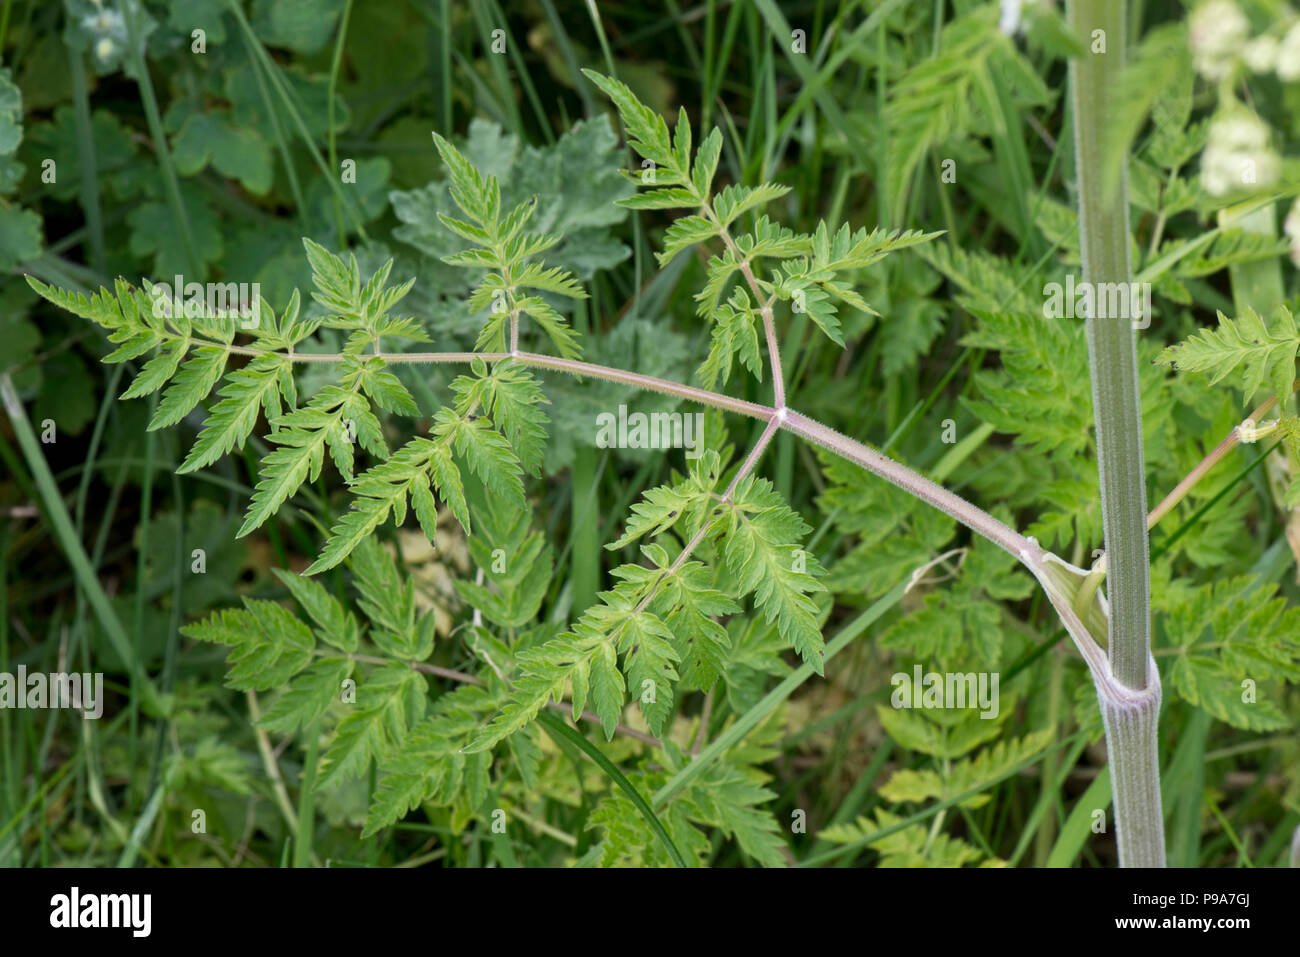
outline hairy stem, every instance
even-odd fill
[[[491,363],[510,360],[529,367],[563,372],[581,377],[590,377],[669,395],[765,421],[774,414],[773,408],[687,385],[620,369],[546,355],[526,352],[495,353],[479,352],[417,353],[380,353],[374,354],[388,364],[467,364],[476,359]],[[317,363],[334,363],[342,361],[346,356],[336,353],[318,354],[296,352],[290,357],[294,362]],[[230,353],[255,357],[268,354],[267,350],[230,346]]]
[[[589,363],[533,353],[470,353],[377,353],[380,358],[391,364],[469,363],[477,358],[486,362],[514,361],[521,365],[621,383],[766,421],[770,425],[751,454],[752,459],[737,476],[737,481],[749,471],[776,429],[780,427],[822,446],[876,474],[925,501],[994,542],[1019,559],[1042,553],[1037,544],[955,493],[950,492],[911,469],[813,419],[786,408],[772,408],[711,391],[642,374]],[[293,353],[292,360],[307,362],[339,362],[344,355]],[[231,346],[231,353],[259,356],[265,351]]]
[[[1042,551],[1033,540],[1024,536],[965,499],[873,449],[791,409],[785,416],[785,428],[884,478],[904,490],[946,513],[1024,562],[1026,555],[1035,556]]]
[[[1135,690],[1147,686],[1150,631],[1148,530],[1135,336],[1129,316],[1092,316],[1086,319],[1098,452],[1104,534],[1108,566],[1110,617],[1108,649],[1112,671],[1124,685]],[[1096,291],[1109,283],[1129,284],[1130,276],[1126,171],[1121,169],[1114,178],[1117,188],[1105,190],[1107,166],[1124,160],[1104,152],[1105,132],[1115,97],[1113,86],[1124,64],[1126,5],[1122,0],[1070,0],[1069,21],[1077,36],[1091,38],[1098,30],[1106,52],[1092,52],[1096,45],[1070,63],[1083,281]],[[1092,312],[1105,312],[1099,304]]]
[[[1114,820],[1121,867],[1164,867],[1166,862],[1161,804],[1158,746],[1158,723],[1162,689],[1155,664],[1152,659],[1147,666],[1152,679],[1144,689],[1135,691],[1116,683],[1098,695],[1106,736],[1114,804]]]
[[[1115,85],[1124,67],[1127,5],[1123,0],[1067,0],[1069,28],[1087,43],[1087,51],[1070,61],[1070,73],[1083,282],[1094,291],[1094,307],[1086,320],[1095,421],[1107,572],[1109,576],[1106,659],[1100,660],[1095,648],[1086,650],[1105,725],[1115,810],[1117,844],[1120,866],[1165,866],[1158,747],[1159,677],[1150,652],[1149,554],[1142,429],[1135,335],[1127,309],[1118,316],[1107,316],[1097,291],[1115,282],[1128,291],[1130,278],[1126,154],[1107,154],[1104,145],[1116,98]],[[1065,608],[1066,626],[1078,625],[1084,609]]]

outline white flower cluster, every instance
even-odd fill
[[[1276,182],[1281,172],[1281,157],[1270,147],[1270,129],[1264,122],[1245,109],[1237,109],[1216,118],[1210,128],[1207,145],[1202,158],[1202,183],[1207,192],[1214,196],[1222,196],[1245,189],[1264,187]]]
[[[1296,22],[1279,38],[1267,32],[1251,39],[1249,19],[1232,0],[1206,0],[1195,9],[1188,20],[1189,40],[1195,68],[1205,79],[1216,81],[1230,77],[1239,59],[1254,74],[1274,73],[1284,82],[1300,81],[1300,21]]]
[[[1219,81],[1231,73],[1237,56],[1248,40],[1250,23],[1232,0],[1208,0],[1194,10],[1189,20],[1189,41],[1196,70],[1207,79]]]

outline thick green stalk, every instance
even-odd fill
[[[1166,863],[1158,748],[1158,726],[1161,697],[1161,688],[1154,661],[1150,661],[1151,684],[1134,692],[1117,681],[1108,685],[1098,684],[1098,695],[1105,731],[1112,788],[1116,842],[1121,867],[1164,867]]]
[[[1069,0],[1068,15],[1071,28],[1083,39],[1088,50],[1070,63],[1083,283],[1094,292],[1094,307],[1086,321],[1097,440],[1108,584],[1108,661],[1092,671],[1106,727],[1121,866],[1164,866],[1165,858],[1157,753],[1159,682],[1150,654],[1149,557],[1140,402],[1132,309],[1108,310],[1101,292],[1114,282],[1129,290],[1130,272],[1126,169],[1108,178],[1118,186],[1105,190],[1108,163],[1126,164],[1126,157],[1106,154],[1104,134],[1114,102],[1116,82],[1125,63],[1126,5],[1122,0]]]
[[[1140,689],[1146,686],[1149,621],[1146,503],[1135,338],[1129,316],[1094,316],[1086,319],[1089,346],[1109,586],[1110,617],[1109,656],[1113,672],[1126,687]],[[1094,291],[1109,283],[1129,283],[1130,277],[1126,177],[1122,171],[1116,179],[1119,186],[1108,195],[1103,193],[1104,168],[1115,159],[1103,152],[1113,84],[1123,66],[1125,7],[1123,0],[1071,0],[1071,25],[1091,44],[1095,31],[1104,31],[1105,53],[1088,51],[1072,63],[1072,93],[1083,281]],[[1106,312],[1099,304],[1094,313]]]

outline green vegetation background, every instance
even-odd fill
[[[98,330],[40,302],[21,275],[88,292],[114,279],[256,282],[277,313],[312,280],[301,238],[355,253],[365,275],[392,257],[394,280],[416,279],[405,307],[442,350],[471,349],[482,320],[463,306],[470,283],[439,258],[461,248],[435,221],[450,202],[431,130],[455,140],[474,163],[500,177],[507,203],[538,195],[539,221],[567,237],[554,259],[575,270],[592,296],[569,314],[591,360],[689,382],[708,351],[710,330],[695,311],[704,257],[687,254],[656,270],[666,216],[620,211],[622,151],[611,109],[579,69],[615,73],[657,112],[724,131],[720,181],[792,187],[769,213],[797,231],[827,223],[946,231],[939,240],[857,274],[857,290],[878,314],[841,310],[842,351],[798,315],[782,326],[791,404],[960,491],[1082,566],[1102,543],[1083,324],[1042,316],[1041,287],[1079,269],[1064,95],[1068,40],[1050,17],[1016,42],[997,33],[997,8],[983,3],[637,3],[282,0],[3,2],[0,20],[0,360],[38,433],[57,496],[22,450],[10,419],[0,425],[0,669],[106,671],[110,702],[98,724],[65,712],[0,711],[0,865],[559,865],[577,860],[656,864],[651,839],[605,776],[557,738],[540,737],[532,779],[494,778],[491,793],[428,804],[362,842],[377,772],[313,793],[317,743],[253,724],[277,697],[227,689],[221,651],[181,636],[181,626],[245,597],[288,602],[278,569],[304,569],[348,497],[330,470],[259,534],[235,540],[266,446],[258,442],[200,472],[177,476],[202,417],[148,433],[153,400],[116,402],[127,383]],[[825,635],[858,634],[822,679],[807,681],[731,754],[744,818],[720,817],[697,854],[714,867],[779,862],[813,865],[1114,864],[1112,839],[1090,828],[1109,796],[1092,687],[1045,603],[1008,558],[897,491],[780,434],[761,470],[813,529],[808,546],[826,567]],[[1161,748],[1171,865],[1281,865],[1300,814],[1297,518],[1283,503],[1286,461],[1249,446],[1232,453],[1152,534],[1156,653],[1166,691]],[[1177,377],[1154,361],[1162,349],[1247,302],[1264,315],[1296,293],[1296,273],[1277,234],[1219,228],[1194,172],[1213,104],[1174,45],[1145,78],[1158,120],[1137,123],[1131,187],[1138,270],[1156,286],[1157,321],[1141,334],[1149,500],[1157,503],[1252,407],[1248,383]],[[501,540],[545,539],[551,575],[516,585],[539,623],[575,618],[606,585],[629,506],[683,463],[661,455],[594,448],[597,411],[670,406],[620,388],[551,377],[543,474],[529,484],[534,530],[500,524]],[[474,546],[448,531],[432,554],[414,524],[381,536],[437,631],[433,661],[451,670],[465,662]],[[679,701],[670,736],[683,751],[733,725],[794,667],[759,619],[737,618],[722,683]],[[984,722],[888,709],[892,672],[928,669],[1001,672],[1000,718]],[[667,773],[644,741],[591,738],[649,790]],[[1282,144],[1300,139],[1297,91],[1272,85],[1258,91]],[[446,401],[453,371],[401,372],[426,417]],[[157,721],[132,687],[132,665],[153,674],[178,705]],[[1144,32],[1183,20],[1179,3],[1141,4]],[[73,562],[50,530],[58,512],[69,518],[86,560]],[[740,449],[754,442],[758,425],[712,417]],[[130,637],[128,662],[104,634],[104,604]],[[737,371],[727,388],[767,402],[767,385]],[[899,588],[914,568],[958,548],[909,591]],[[1241,678],[1259,677],[1259,708],[1240,704]],[[349,577],[337,569],[324,583],[346,601]],[[511,808],[505,836],[491,829],[491,808]],[[313,348],[337,352],[341,338],[326,328]]]

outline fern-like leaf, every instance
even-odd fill
[[[768,622],[775,622],[782,637],[820,675],[823,669],[824,646],[817,617],[817,607],[810,594],[824,589],[814,576],[823,571],[814,556],[799,547],[798,540],[810,530],[800,517],[784,503],[768,481],[751,477],[745,479],[737,489],[730,511],[729,527],[724,539],[724,553],[728,566],[737,578],[741,594],[753,593]]]
[[[1296,358],[1300,351],[1300,329],[1290,311],[1284,306],[1279,306],[1268,323],[1248,307],[1243,317],[1232,319],[1218,313],[1218,329],[1208,329],[1162,351],[1158,359],[1186,372],[1209,372],[1211,386],[1231,375],[1236,373],[1246,396],[1253,397],[1266,389],[1282,399],[1289,395],[1296,376]]]

